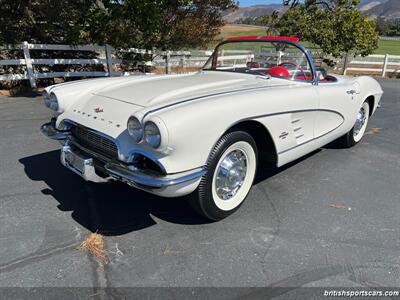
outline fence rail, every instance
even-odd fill
[[[95,45],[62,45],[40,44],[31,44],[25,41],[19,45],[14,46],[10,45],[0,46],[0,50],[22,50],[23,57],[16,59],[6,59],[0,60],[0,67],[9,66],[23,66],[24,72],[22,73],[0,74],[0,81],[19,80],[29,80],[31,87],[36,87],[36,80],[45,78],[68,77],[99,77],[133,75],[129,72],[115,71],[114,65],[120,65],[124,62],[116,57],[117,50],[108,45],[103,46]],[[125,53],[141,54],[149,57],[147,61],[138,62],[139,65],[159,67],[165,68],[166,74],[171,73],[172,67],[193,67],[200,68],[207,60],[212,53],[210,50],[200,51],[160,51],[132,48],[118,50],[118,52]],[[338,64],[341,68],[344,75],[348,72],[379,73],[383,77],[390,73],[400,73],[400,56],[390,55],[372,55],[365,57],[359,57],[343,59]],[[53,59],[47,58],[31,58],[32,51],[87,51],[96,53],[96,58],[57,58]],[[104,71],[71,71],[39,72],[35,66],[43,66],[66,65],[73,65],[84,66],[93,65],[102,65]],[[220,60],[239,59],[245,59],[251,56],[248,50],[225,50],[224,55]],[[273,53],[261,52],[262,56],[277,56]]]
[[[387,36],[380,36],[379,39],[381,40],[396,41],[400,41],[400,37],[398,36],[391,36],[393,37]]]
[[[374,73],[375,74],[380,73],[383,78],[389,73],[400,73],[400,56],[387,54],[385,55],[372,55],[364,57],[356,57],[349,61],[348,65],[344,68],[343,73],[345,74],[349,71]]]

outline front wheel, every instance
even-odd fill
[[[207,172],[202,178],[196,191],[190,195],[190,201],[193,207],[202,215],[212,220],[219,220],[228,216],[238,209],[247,196],[252,186],[255,177],[257,166],[257,147],[253,138],[247,133],[243,131],[236,131],[225,134],[218,142],[210,154],[207,164]]]
[[[345,147],[351,147],[357,144],[362,138],[366,130],[368,123],[370,111],[369,103],[366,100],[362,105],[358,113],[357,114],[357,118],[355,124],[351,130],[344,136],[342,137],[342,141]]]

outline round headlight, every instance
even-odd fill
[[[145,141],[154,148],[158,148],[160,146],[161,142],[161,136],[160,131],[156,124],[150,121],[147,121],[144,127],[144,133]]]
[[[52,110],[57,111],[59,107],[58,102],[58,100],[55,94],[54,93],[48,94],[46,91],[43,95],[44,101],[46,106]]]
[[[139,120],[135,117],[131,116],[128,121],[127,125],[127,129],[131,137],[134,139],[136,143],[138,143],[142,140],[143,136],[143,129],[141,124]]]

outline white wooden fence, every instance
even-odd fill
[[[6,59],[0,60],[0,66],[22,66],[25,72],[21,73],[0,74],[0,81],[19,80],[29,80],[30,84],[32,88],[36,87],[36,79],[62,77],[96,77],[134,75],[130,72],[116,72],[114,66],[122,63],[121,59],[115,58],[115,49],[108,45],[104,46],[92,45],[60,45],[38,44],[32,44],[25,42],[19,45],[0,47],[0,50],[22,50],[23,57],[16,59]],[[201,66],[211,54],[211,51],[188,52],[186,51],[150,51],[141,49],[132,48],[118,51],[123,53],[148,54],[152,59],[149,61],[138,62],[138,64],[153,66],[161,66],[165,67],[166,73],[171,73],[171,66]],[[100,54],[94,58],[88,59],[66,59],[62,58],[52,59],[39,59],[31,58],[32,51],[86,51]],[[90,71],[38,72],[34,65],[50,66],[57,65],[78,65],[82,66],[93,65],[103,65],[106,71]]]
[[[400,41],[400,37],[396,36],[391,36],[393,37],[387,36],[380,36],[379,39],[381,40],[396,41]]]
[[[24,42],[20,45],[3,47],[2,49],[11,50],[23,50],[23,58],[19,59],[12,59],[0,60],[0,66],[25,66],[26,71],[22,74],[6,74],[0,75],[0,80],[21,80],[28,79],[32,87],[36,87],[36,80],[44,78],[65,77],[92,77],[113,76],[118,75],[113,72],[112,65],[121,61],[112,58],[111,47],[107,46],[79,45],[80,46],[60,45],[31,44]],[[35,50],[57,50],[93,51],[91,52],[100,51],[105,53],[105,57],[99,57],[92,59],[37,59],[31,58],[31,51]],[[38,73],[34,71],[34,65],[95,65],[98,64],[106,64],[108,71],[104,72],[58,72]]]
[[[119,65],[123,62],[114,56],[116,51],[111,46],[83,45],[72,46],[70,45],[57,45],[31,44],[24,41],[21,45],[0,47],[0,50],[22,50],[23,57],[16,59],[6,59],[0,60],[0,66],[23,66],[24,73],[0,74],[0,80],[29,80],[31,87],[36,87],[36,79],[62,77],[94,77],[117,76],[131,75],[134,73],[119,71],[115,71],[114,65]],[[150,57],[149,61],[138,62],[140,64],[149,66],[164,67],[167,74],[171,73],[171,67],[201,67],[212,53],[210,50],[200,51],[151,51],[140,49],[132,48],[117,51],[123,53],[146,54]],[[383,77],[389,73],[400,73],[400,56],[388,55],[372,55],[365,57],[358,57],[348,60],[347,66],[342,70],[344,74],[350,71],[365,73],[380,73]],[[95,58],[85,59],[65,59],[61,58],[53,59],[41,59],[31,58],[32,51],[87,51],[98,53]],[[58,65],[77,65],[81,66],[94,65],[102,65],[104,71],[75,71],[53,72],[39,72],[35,65],[49,66]],[[249,55],[248,51],[238,50],[225,50],[222,60],[246,60]],[[266,56],[276,56],[276,53],[272,54],[262,53]],[[342,60],[338,65],[344,65]]]
[[[354,58],[350,60],[343,72],[345,75],[349,71],[368,73],[381,74],[382,77],[384,77],[389,73],[396,73],[400,74],[400,56],[387,54],[385,55],[371,55],[364,57],[359,56]]]

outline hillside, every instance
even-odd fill
[[[362,12],[367,13],[370,17],[375,18],[379,17],[389,19],[400,18],[400,0],[361,0],[358,7]],[[234,23],[247,18],[254,18],[258,17],[262,15],[270,14],[274,11],[282,12],[288,9],[282,5],[278,4],[271,4],[267,5],[258,5],[247,7],[241,7],[235,11],[231,11],[225,12],[223,19],[228,23]]]
[[[389,1],[384,1],[384,2],[371,8],[367,12],[369,16],[375,18],[380,17],[388,19],[400,19],[400,0],[387,0]]]
[[[389,0],[361,0],[358,6],[359,9],[364,12],[368,12],[371,9],[375,7],[388,1]]]
[[[269,5],[259,5],[247,7],[242,7],[232,12],[228,12],[223,18],[228,23],[234,23],[239,20],[241,19],[250,18],[255,18],[264,15],[271,14],[274,10],[281,12],[285,10],[286,9],[283,5],[275,4],[271,4]]]

